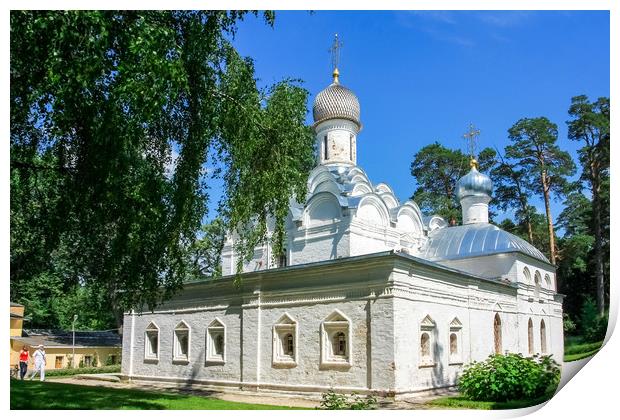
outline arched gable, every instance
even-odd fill
[[[309,227],[335,222],[341,218],[341,207],[338,199],[332,192],[321,192],[312,196],[306,205],[304,226],[305,225]]]
[[[388,193],[394,195],[394,193],[392,189],[385,183],[380,183],[375,186],[375,191],[378,193]]]
[[[407,233],[412,233],[417,236],[423,236],[423,222],[418,208],[411,205],[409,201],[398,210],[397,217],[397,222],[396,227],[400,230]]]
[[[389,192],[383,192],[379,194],[382,199],[388,208],[391,209],[397,208],[399,206],[399,202],[397,198],[395,197],[393,193]]]
[[[363,197],[359,202],[356,213],[356,218],[363,220],[376,225],[387,226],[389,225],[389,210],[379,195],[372,193]]]
[[[308,194],[309,196],[313,195],[318,185],[326,181],[330,181],[335,182],[334,176],[325,166],[319,166],[312,170],[309,176],[307,184],[308,188]]]
[[[364,183],[356,183],[353,188],[352,193],[351,191],[351,196],[358,196],[366,194],[373,192],[371,188],[368,184]]]

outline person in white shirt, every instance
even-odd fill
[[[39,345],[37,349],[33,355],[34,365],[34,369],[29,379],[32,380],[38,371],[39,372],[41,381],[45,381],[45,373],[46,357],[43,345]]]

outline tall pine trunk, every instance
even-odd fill
[[[545,206],[548,229],[549,238],[550,256],[550,262],[554,267],[556,265],[555,244],[553,221],[550,206],[550,198],[548,180],[547,175],[545,170],[541,174]]]
[[[598,172],[591,163],[592,179],[593,209],[594,223],[594,233],[595,269],[597,296],[597,308],[600,316],[604,316],[605,304],[604,271],[603,266],[602,237],[601,221],[600,184],[600,177]]]

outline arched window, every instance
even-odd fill
[[[429,359],[431,354],[430,349],[430,337],[428,333],[424,332],[421,336],[420,343],[420,347],[421,357],[424,361],[424,359]]]
[[[545,282],[547,289],[552,290],[554,290],[553,289],[550,276],[548,275],[550,274],[546,274],[545,277]]]
[[[215,354],[218,355],[223,355],[224,349],[224,338],[223,334],[218,334],[215,339],[214,341],[215,347]]]
[[[534,299],[539,301],[540,297],[541,277],[540,273],[541,272],[537,271],[535,272],[534,283]]]
[[[502,352],[502,329],[501,320],[499,314],[496,313],[494,319],[494,341],[495,353],[497,354],[501,354]]]
[[[528,321],[528,353],[530,354],[534,354],[534,346],[533,323],[531,317]]]
[[[350,134],[350,160],[353,161],[353,134]]]
[[[285,354],[292,357],[294,353],[294,338],[292,334],[287,334],[284,342],[285,348],[283,349]]]
[[[159,346],[159,329],[155,323],[151,322],[147,327],[145,331],[145,359],[154,360],[158,360],[159,356],[158,350]]]
[[[182,321],[176,326],[174,331],[173,356],[173,360],[178,361],[189,361],[190,336],[190,330],[189,325]]]
[[[334,335],[333,342],[333,354],[337,356],[345,356],[346,354],[346,337],[344,333],[345,332],[338,332]]]
[[[457,337],[456,333],[451,333],[450,336],[450,355],[452,356],[456,356],[458,353],[458,344]]]
[[[327,160],[328,158],[328,136],[326,135],[325,134],[323,143],[324,153],[324,159]]]
[[[546,328],[544,320],[541,320],[540,328],[541,348],[541,353],[546,355],[547,351],[546,334]]]
[[[523,270],[524,283],[529,284],[531,283],[531,275],[529,270],[526,266]]]

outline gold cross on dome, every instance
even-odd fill
[[[476,128],[471,122],[468,130],[463,136],[467,141],[468,153],[472,162],[475,162],[475,154],[478,137],[480,134],[480,130]]]
[[[338,78],[339,74],[338,68],[340,59],[340,51],[343,45],[343,43],[339,40],[337,32],[334,36],[334,40],[328,52],[330,52],[331,56],[333,71],[334,82],[338,82]]]

